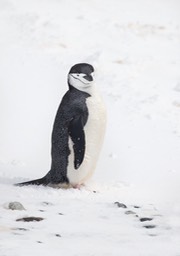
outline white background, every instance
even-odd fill
[[[180,89],[180,20],[179,16],[180,2],[175,0],[142,1],[74,0],[0,0],[0,195],[1,213],[0,235],[5,241],[0,246],[1,255],[38,255],[38,249],[46,255],[59,255],[65,251],[65,255],[154,255],[180,256],[180,250],[178,243],[180,235]],[[103,150],[93,179],[86,187],[79,191],[73,190],[63,191],[46,188],[17,188],[12,186],[14,182],[43,177],[50,169],[50,144],[52,127],[57,109],[63,95],[67,89],[67,74],[71,66],[80,62],[89,62],[97,69],[96,80],[97,86],[104,98],[108,112],[107,130]],[[151,238],[147,233],[134,219],[119,212],[113,204],[114,201],[121,201],[127,205],[142,204],[141,214],[145,214],[154,215],[154,211],[159,211],[163,218],[157,221],[160,225]],[[14,221],[18,215],[37,215],[42,202],[47,200],[53,202],[54,208],[47,210],[46,222],[30,224],[35,230],[20,236],[13,234],[12,228],[19,225]],[[61,206],[69,217],[59,224],[62,228],[62,243],[56,238],[50,238],[60,220],[52,216]],[[4,205],[13,200],[22,202],[28,210],[24,213],[12,212],[4,209]],[[34,243],[42,237],[43,244]],[[93,194],[92,190],[97,190],[99,194]],[[46,247],[53,251],[49,254]],[[21,243],[22,252],[18,251]]]

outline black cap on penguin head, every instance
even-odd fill
[[[93,71],[94,73],[94,69],[93,66],[87,63],[81,63],[77,64],[74,64],[76,65],[72,66],[69,72],[69,74],[74,73],[80,73],[87,74],[87,75],[92,73]]]
[[[68,75],[68,84],[70,89],[76,88],[77,89],[84,92],[90,92],[91,88],[92,88],[94,79],[93,75],[94,69],[92,65],[85,63],[78,63],[80,64],[76,64],[73,66],[71,68]]]

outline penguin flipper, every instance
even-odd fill
[[[83,118],[80,116],[73,118],[70,123],[69,128],[69,134],[73,143],[74,143],[73,148],[75,157],[74,162],[74,168],[77,169],[79,168],[83,161],[85,152],[85,136],[83,122]]]
[[[42,178],[33,180],[25,182],[13,184],[16,186],[23,186],[34,185],[38,185],[36,186],[40,185],[44,185],[44,186],[48,185],[47,181],[45,177]]]

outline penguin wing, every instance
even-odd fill
[[[77,169],[79,168],[83,161],[85,152],[85,137],[83,121],[83,117],[79,115],[80,116],[75,117],[70,121],[69,128],[69,134],[73,143],[74,156],[74,168]]]

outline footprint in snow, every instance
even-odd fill
[[[40,217],[23,217],[25,218],[16,219],[16,221],[30,222],[38,222],[44,220],[44,218]]]
[[[162,215],[157,215],[156,212],[153,214],[153,211],[155,211],[155,208],[152,212],[152,209],[149,210],[152,216],[146,216],[145,213],[146,215],[148,211],[137,205],[129,206],[126,205],[126,204],[118,202],[113,203],[119,208],[122,208],[120,209],[124,210],[124,214],[131,216],[134,216],[139,219],[140,223],[141,223],[143,228],[150,230],[154,229],[158,227],[154,222],[156,222],[156,221],[155,217],[159,217]],[[150,233],[148,235],[152,236],[156,236],[158,234]],[[141,214],[141,218],[140,216]]]

